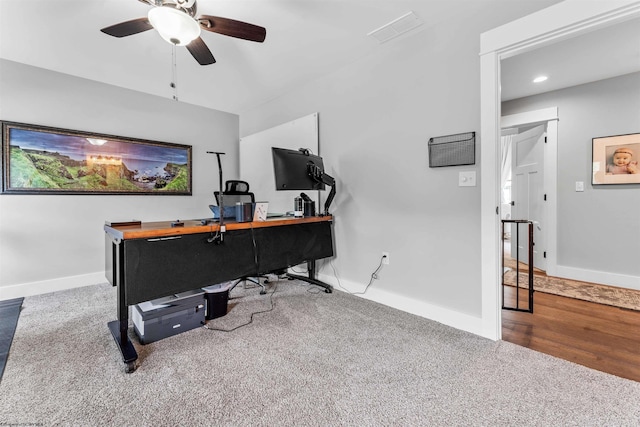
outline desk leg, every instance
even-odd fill
[[[294,274],[287,273],[287,277],[304,281],[311,284],[324,288],[326,293],[332,293],[333,289],[331,285],[316,279],[316,275],[315,260],[307,262],[308,272],[308,277]]]
[[[119,348],[125,365],[125,372],[130,373],[134,372],[136,368],[135,363],[138,357],[137,353],[132,343],[128,338],[127,332],[128,328],[125,326],[123,329],[121,321],[117,320],[115,321],[108,322],[108,326],[113,336],[115,341]]]
[[[119,276],[117,283],[118,303],[117,312],[118,320],[108,322],[108,326],[115,341],[121,353],[125,367],[125,372],[130,373],[134,372],[136,368],[135,363],[138,357],[137,353],[132,343],[128,337],[128,306],[127,306],[124,292],[123,277]]]

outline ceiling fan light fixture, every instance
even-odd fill
[[[173,7],[153,7],[148,13],[148,19],[151,24],[158,32],[164,40],[173,45],[182,46],[188,45],[192,41],[200,36],[200,26],[198,22],[186,13],[174,8]]]

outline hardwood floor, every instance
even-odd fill
[[[539,292],[534,293],[534,314],[502,310],[502,339],[506,341],[621,377],[640,382],[640,312]],[[505,286],[505,301],[508,306],[515,305],[515,287]],[[526,306],[526,292],[520,292],[521,306]]]

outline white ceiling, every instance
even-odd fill
[[[268,28],[265,43],[254,43],[203,31],[202,37],[218,62],[208,66],[199,66],[185,48],[176,47],[177,79],[177,95],[181,101],[229,112],[237,113],[270,100],[368,55],[372,55],[417,32],[436,29],[440,25],[463,25],[466,20],[496,12],[512,20],[556,3],[561,0],[503,1],[499,12],[486,7],[501,2],[479,0],[198,0],[198,13],[231,18],[256,24]],[[145,16],[150,6],[135,0],[0,0],[0,57],[19,62],[168,98],[172,98],[172,47],[153,30],[120,39],[105,35],[98,29],[121,22]],[[395,40],[382,44],[366,34],[410,11],[423,20],[424,24]],[[579,63],[563,54],[559,61],[565,66],[577,65],[568,75],[577,77],[580,72],[593,70],[604,61],[593,60]],[[515,71],[504,74],[522,75],[525,83],[529,78],[530,65],[516,65],[517,56],[513,66]],[[503,88],[505,95],[524,83],[504,81]],[[523,62],[532,53],[520,57]],[[504,61],[506,70],[512,65]]]
[[[634,19],[595,31],[503,60],[501,64],[501,98],[505,101],[622,75],[640,71],[640,19]],[[533,79],[540,75],[546,75],[549,79],[542,83],[533,83]]]

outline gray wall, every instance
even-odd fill
[[[640,132],[640,72],[623,76],[502,103],[502,114],[507,115],[549,107],[557,106],[559,113],[558,138],[558,218],[557,227],[558,245],[557,264],[567,267],[640,277],[640,185],[591,186],[592,138],[606,136]],[[585,192],[575,192],[575,181],[584,181]]]
[[[25,292],[30,293],[28,287],[43,292],[74,283],[74,277],[104,281],[104,238],[103,225],[105,220],[139,219],[145,221],[211,217],[208,206],[213,200],[212,192],[218,185],[217,163],[214,156],[205,154],[206,150],[227,151],[223,165],[226,178],[237,177],[239,129],[238,116],[161,98],[0,59],[0,119],[5,120],[152,140],[193,145],[193,196],[143,196],[0,195],[0,291],[9,296],[8,286],[14,285],[12,293],[22,286]]]
[[[481,32],[526,14],[527,2],[497,2],[500,8],[487,7],[481,12],[468,17],[463,9],[454,21],[429,27],[412,35],[380,45],[374,55],[359,59],[323,78],[241,115],[241,137],[317,111],[320,124],[320,151],[328,171],[337,181],[337,195],[331,210],[335,217],[336,258],[321,270],[326,279],[341,284],[351,291],[362,291],[379,263],[383,251],[390,252],[390,264],[382,269],[365,296],[387,304],[393,300],[398,307],[448,323],[447,313],[434,314],[439,310],[468,315],[468,323],[474,323],[481,314],[480,255],[480,187],[458,187],[459,171],[475,170],[479,179],[479,158],[473,166],[428,168],[427,140],[432,137],[479,130],[480,117],[479,58],[479,38]]]

